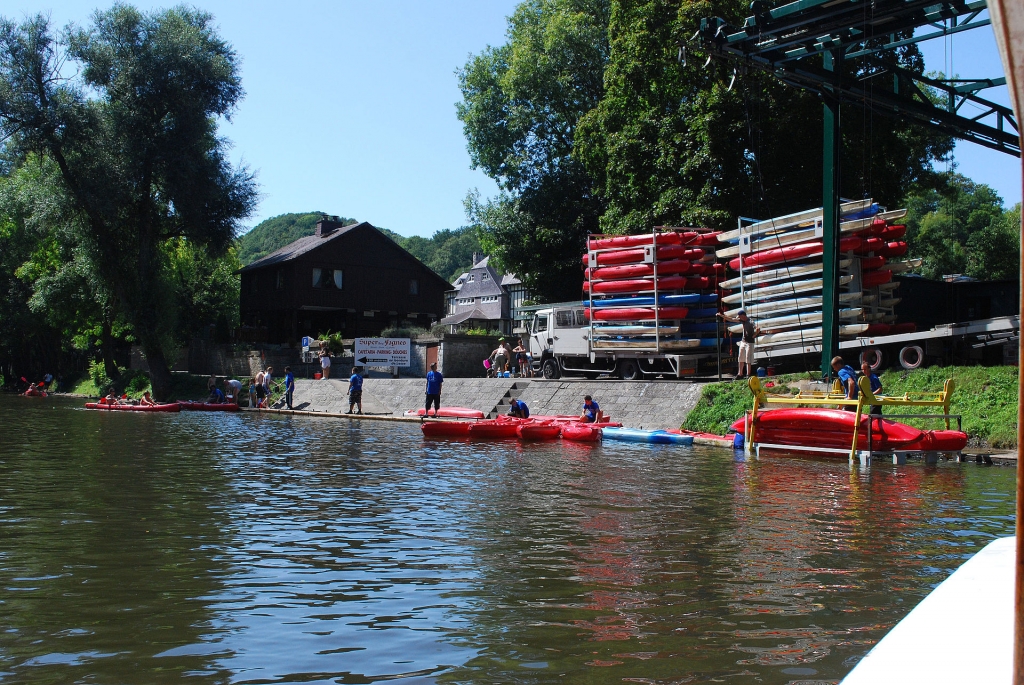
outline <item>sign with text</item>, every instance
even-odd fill
[[[355,338],[354,355],[356,364],[362,366],[383,366],[410,367],[410,338]]]

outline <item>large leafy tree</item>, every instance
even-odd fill
[[[702,17],[721,16],[736,23],[749,13],[748,3],[735,0],[684,2],[613,0],[609,28],[611,52],[605,78],[606,93],[600,104],[579,125],[575,154],[598,181],[608,207],[600,222],[605,232],[643,232],[658,224],[732,226],[738,215],[765,217],[821,205],[822,103],[815,97],[782,84],[770,76],[753,70],[739,75],[730,90],[731,73],[714,63],[707,67],[699,56],[681,64],[677,60],[678,43],[692,35]],[[843,194],[848,197],[872,196],[892,206],[903,196],[910,184],[930,174],[930,162],[950,150],[949,138],[935,136],[909,123],[878,119],[862,108],[844,107]],[[888,56],[905,66],[920,71],[924,65],[915,46],[906,46]]]
[[[467,200],[468,214],[481,230],[484,249],[494,255],[504,268],[516,272],[533,291],[550,300],[578,297],[582,278],[579,262],[587,233],[596,232],[604,203],[592,193],[593,181],[580,162],[572,156],[578,121],[601,101],[604,71],[608,56],[609,0],[528,0],[520,4],[508,21],[508,43],[473,56],[459,73],[463,99],[456,109],[464,127],[472,162],[497,181],[502,191],[496,199],[483,203],[473,194]]]
[[[931,279],[951,274],[962,274],[985,280],[1009,279],[1016,278],[1019,272],[1020,206],[1004,211],[1002,198],[989,186],[974,182],[956,172],[941,175],[934,187],[916,190],[906,198],[908,234],[907,239],[911,255],[922,258],[921,274]]]
[[[257,198],[251,173],[231,166],[226,157],[226,142],[217,136],[217,117],[229,117],[242,94],[236,54],[215,32],[209,14],[183,7],[148,14],[122,4],[109,10],[97,13],[88,29],[69,28],[56,37],[45,17],[38,16],[19,23],[0,19],[0,130],[11,146],[43,155],[57,166],[62,184],[81,218],[77,243],[120,314],[128,321],[149,362],[155,395],[162,398],[169,393],[171,380],[164,348],[172,342],[173,308],[167,263],[167,242],[180,238],[218,255],[230,247],[238,221],[249,214]]]

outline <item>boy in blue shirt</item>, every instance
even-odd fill
[[[592,399],[591,395],[586,395],[584,399],[583,412],[580,417],[581,421],[589,423],[598,423],[602,422],[603,416],[603,412],[600,408],[598,403]]]
[[[289,410],[293,409],[293,398],[295,387],[295,379],[289,366],[285,366],[285,377],[284,381],[285,385],[285,393],[286,405]]]
[[[861,367],[862,375],[868,378],[870,383],[870,387],[873,394],[877,396],[882,390],[882,385],[879,378],[876,374],[872,373],[870,365],[866,362],[862,362]],[[871,405],[870,414],[882,415],[882,405]]]
[[[852,367],[846,365],[842,357],[836,356],[831,361],[831,365],[843,387],[846,399],[851,400],[856,400],[858,396],[856,373]],[[856,405],[843,405],[842,409],[849,411],[856,411]]]
[[[426,375],[426,398],[425,415],[429,415],[430,408],[433,403],[435,409],[435,417],[440,408],[440,396],[444,379],[442,374],[437,371],[437,363],[431,363],[430,370]]]
[[[526,419],[530,417],[530,412],[526,403],[518,399],[513,399],[510,405],[508,415],[514,417]]]
[[[354,367],[352,375],[350,376],[348,389],[350,405],[349,409],[347,413],[352,414],[353,406],[358,405],[358,414],[362,414],[361,396],[362,392],[363,380],[359,373],[361,367]]]

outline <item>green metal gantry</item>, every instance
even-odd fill
[[[990,24],[985,0],[800,0],[771,9],[765,0],[751,2],[751,14],[739,28],[720,18],[703,18],[697,36],[712,57],[732,64],[737,70],[755,68],[767,71],[786,83],[819,94],[823,100],[823,301],[822,374],[831,373],[830,359],[838,353],[837,272],[839,236],[841,104],[858,104],[880,114],[912,120],[945,134],[1020,157],[1021,149],[1017,122],[1010,108],[979,97],[978,92],[1007,83],[1004,77],[975,79],[930,78],[897,65],[886,53],[903,46],[986,26]],[[968,115],[961,111],[968,103],[975,111]]]

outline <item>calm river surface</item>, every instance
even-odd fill
[[[0,396],[0,681],[15,683],[313,683],[363,683],[398,678],[417,683],[834,683],[936,584],[993,537],[1013,534],[1014,469],[961,464],[849,467],[843,462],[772,458],[747,463],[721,450],[661,446],[424,442],[416,425],[243,414],[108,414],[78,409],[79,402]]]

